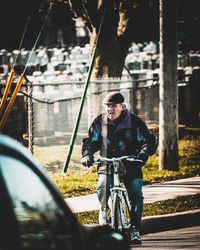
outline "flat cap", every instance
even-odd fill
[[[109,94],[104,97],[106,98],[104,98],[102,103],[105,104],[115,104],[122,103],[124,102],[124,98],[122,94],[118,92],[110,92]]]

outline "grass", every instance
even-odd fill
[[[34,155],[40,162],[45,168],[48,172],[52,174],[61,173],[66,156],[68,148],[68,146],[64,145],[56,146],[58,145],[54,146],[43,147],[35,146],[34,149]],[[81,156],[81,146],[79,145],[75,145],[74,148],[73,152],[71,156],[71,160],[68,169],[67,173],[68,172],[72,173],[77,171],[86,172],[86,169],[80,164]]]
[[[96,192],[97,174],[95,168],[89,169],[80,165],[81,153],[81,146],[75,146],[67,173],[63,178],[60,174],[63,166],[63,161],[60,159],[65,159],[65,155],[67,150],[66,146],[54,146],[45,148],[35,147],[35,155],[48,171],[54,182],[65,198],[66,197],[70,197],[94,193]],[[185,136],[183,139],[179,140],[179,171],[158,170],[158,155],[155,155],[150,158],[147,165],[143,167],[144,185],[154,183],[158,183],[183,178],[198,176],[200,175],[200,134],[195,132],[195,136]],[[157,215],[177,212],[200,208],[200,196],[198,193],[197,195],[180,197],[172,200],[162,201],[150,204],[145,204],[143,216]],[[97,223],[98,211],[94,211],[90,212],[78,213],[77,216],[82,223],[86,224]]]
[[[144,206],[143,217],[148,216],[160,215],[174,213],[186,211],[194,209],[199,209],[200,207],[200,194],[196,194],[194,195],[190,195],[178,197],[175,199],[171,199],[163,201],[156,202],[148,204],[144,204]],[[98,211],[90,211],[88,212],[84,212],[76,214],[77,217],[79,221],[83,224],[97,224],[98,222]]]
[[[72,197],[77,196],[94,193],[96,191],[97,173],[72,173],[67,175],[63,178],[59,175],[54,175],[53,178],[54,181],[63,195],[65,196],[63,197]]]
[[[63,165],[63,161],[60,159],[65,159],[65,156],[67,148],[66,146],[37,147],[36,146],[34,150],[34,154],[46,169],[61,192],[65,197],[69,197],[82,195],[87,194],[94,193],[96,190],[97,173],[93,167],[89,169],[84,167],[80,164],[81,154],[81,145],[76,145],[73,152],[67,173],[64,177],[61,176],[61,172]],[[157,183],[167,181],[195,176],[200,175],[200,136],[190,138],[186,138],[179,141],[179,149],[180,167],[179,171],[158,170],[158,155],[155,155],[150,158],[147,165],[143,167],[144,183],[145,184]]]
[[[152,156],[149,160],[147,165],[143,167],[144,185],[153,183],[157,183],[183,178],[191,177],[200,175],[200,137],[190,139],[186,138],[179,141],[179,147],[180,167],[179,171],[158,170],[158,155]],[[81,166],[77,173],[77,171],[72,169],[71,165],[69,171],[63,178],[60,174],[54,174],[52,178],[64,196],[67,197],[77,196],[81,195],[95,193],[96,189],[97,174],[94,168],[92,169],[84,168],[84,171],[81,170]],[[76,167],[77,168],[79,158],[78,153],[74,159],[74,162],[77,164]]]

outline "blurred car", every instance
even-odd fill
[[[61,194],[51,181],[41,165],[25,147],[15,140],[5,135],[0,134],[0,225],[0,250],[20,250],[24,249],[33,250],[84,250],[107,249],[124,250],[128,249],[128,244],[124,236],[108,227],[96,226],[85,226],[80,223],[77,218],[72,212],[64,200]]]

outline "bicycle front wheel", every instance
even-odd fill
[[[122,231],[124,231],[127,229],[128,229],[130,222],[130,212],[127,198],[124,192],[119,193],[115,192],[113,196],[112,209],[112,220],[111,222],[112,228]]]
[[[118,193],[114,193],[112,207],[112,228],[115,229],[121,229],[122,227],[121,209],[120,198]]]

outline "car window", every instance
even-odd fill
[[[74,239],[72,233],[72,228],[63,211],[55,201],[53,196],[40,178],[32,169],[22,162],[16,159],[5,156],[1,156],[1,160],[0,169],[6,184],[12,203],[13,209],[19,225],[23,249],[45,250],[48,249],[70,250],[75,249],[74,244]]]

